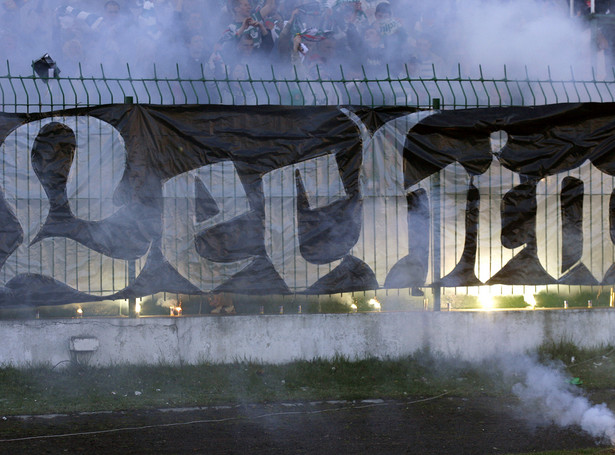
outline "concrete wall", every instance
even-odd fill
[[[449,357],[478,360],[503,352],[524,353],[548,341],[568,340],[582,347],[595,347],[615,343],[615,309],[588,309],[586,310],[470,312],[402,312],[345,314],[232,316],[216,317],[170,317],[127,319],[73,319],[10,321],[0,321],[0,334],[2,341],[0,364],[18,366],[45,364],[55,365],[75,357],[92,365],[127,364],[227,363],[239,360],[249,360],[267,363],[282,363],[299,359],[330,358],[337,356],[352,358],[379,357],[402,357],[423,349]]]

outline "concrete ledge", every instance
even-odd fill
[[[350,358],[398,358],[426,349],[436,354],[468,360],[479,360],[503,353],[524,353],[550,341],[570,341],[581,347],[597,347],[615,343],[615,310],[601,308],[588,310],[465,312],[398,312],[343,314],[249,315],[214,317],[167,317],[128,319],[69,319],[14,321],[0,321],[0,335],[3,341],[0,353],[0,364],[21,367],[44,364],[56,364],[70,359],[71,340],[88,340],[97,339],[98,345],[88,358],[89,364],[99,366],[118,364],[194,364],[203,362],[224,363],[246,360],[268,363],[283,363],[295,360],[344,356]]]

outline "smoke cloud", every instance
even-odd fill
[[[491,77],[501,76],[503,64],[507,66],[510,77],[525,76],[525,66],[536,77],[544,75],[549,65],[552,76],[569,77],[572,69],[576,78],[590,76],[593,66],[603,75],[610,64],[610,49],[613,45],[608,29],[599,43],[604,52],[595,53],[596,39],[591,36],[589,22],[581,17],[571,18],[568,0],[520,0],[516,1],[450,0],[433,0],[429,2],[406,2],[390,0],[391,17],[378,23],[374,17],[379,0],[362,0],[360,13],[348,19],[343,9],[349,2],[324,1],[316,7],[317,2],[305,0],[277,0],[277,13],[265,19],[270,24],[277,23],[276,38],[296,7],[309,5],[295,29],[302,33],[308,60],[319,54],[319,63],[334,73],[344,66],[346,77],[362,77],[361,65],[372,74],[385,76],[385,65],[389,64],[393,73],[413,76],[432,77],[432,62],[438,76],[477,75],[479,64]],[[133,78],[154,76],[154,63],[159,77],[176,76],[176,63],[184,77],[201,77],[200,65],[204,64],[206,76],[215,75],[215,62],[210,60],[223,33],[233,21],[224,0],[118,0],[119,12],[109,12],[104,1],[78,0],[4,0],[0,6],[0,24],[1,28],[0,55],[11,62],[11,74],[30,75],[32,62],[47,52],[56,60],[64,76],[79,76],[79,62],[84,75],[101,75],[101,63],[107,76],[127,76],[126,63],[130,64]],[[253,77],[271,76],[271,66],[280,74],[290,74],[292,44],[281,36],[271,51],[239,62],[254,67]],[[319,38],[310,40],[309,35],[326,36],[335,43],[334,49],[325,51]],[[222,62],[228,66],[237,59],[228,48],[222,51]],[[379,29],[380,35],[369,31]]]
[[[500,71],[505,64],[514,77],[525,76],[525,67],[529,69],[531,75],[545,77],[548,65],[554,77],[570,77],[572,70],[576,76],[589,77],[592,66],[605,66],[605,56],[596,53],[588,22],[581,18],[571,18],[565,2],[538,2],[530,0],[491,3],[469,0],[459,14],[457,24],[453,24],[463,62],[471,70],[477,68],[479,64],[490,73]]]
[[[583,395],[581,389],[571,384],[570,379],[564,372],[561,364],[546,365],[529,356],[523,356],[500,361],[501,369],[507,378],[514,378],[515,382],[512,388],[513,393],[520,399],[524,412],[525,417],[535,422],[552,423],[562,427],[577,426],[601,442],[605,442],[615,445],[615,415],[604,403],[596,405]]]

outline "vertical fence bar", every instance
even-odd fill
[[[136,276],[136,260],[128,260],[128,286],[135,282]],[[136,298],[133,296],[128,299],[128,316],[131,318],[137,318],[136,307]],[[133,104],[134,101],[132,96],[124,96],[124,104]]]
[[[431,182],[432,206],[432,215],[433,219],[432,226],[433,257],[432,266],[432,282],[434,283],[432,287],[433,299],[433,311],[440,311],[441,299],[441,288],[440,284],[441,274],[441,256],[442,252],[441,247],[441,228],[442,224],[440,220],[442,208],[441,185],[440,172],[436,172],[432,177]]]
[[[432,289],[433,297],[433,311],[441,311],[441,288],[440,284],[441,274],[441,238],[441,216],[442,206],[441,187],[440,172],[436,172],[433,176],[431,181],[432,207],[433,224],[432,227],[433,251],[433,285]],[[432,106],[434,110],[440,109],[440,99],[434,97]]]

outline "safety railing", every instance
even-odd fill
[[[100,66],[100,75],[85,75],[80,69],[78,75],[54,78],[42,78],[36,75],[13,75],[8,61],[5,74],[0,76],[0,104],[3,112],[31,112],[123,102],[128,99],[135,103],[172,105],[176,104],[285,105],[343,105],[432,107],[436,99],[442,109],[507,106],[534,106],[554,103],[603,102],[615,101],[615,72],[597,77],[593,70],[581,78],[576,77],[572,68],[568,77],[552,77],[549,67],[541,77],[532,76],[527,68],[520,74],[511,75],[505,66],[499,76],[487,75],[480,66],[473,75],[466,75],[459,64],[454,75],[440,76],[432,65],[431,74],[415,77],[408,66],[395,73],[388,67],[376,78],[363,68],[358,78],[355,71],[351,77],[342,67],[324,73],[318,67],[312,77],[300,77],[298,71],[283,72],[271,66],[265,76],[261,71],[256,77],[248,66],[241,76],[226,74],[217,77],[209,76],[203,66],[198,76],[183,74],[178,64],[171,74],[162,75],[154,65],[150,76],[134,76],[130,66],[126,64],[126,75],[119,77],[106,75],[104,67]]]

